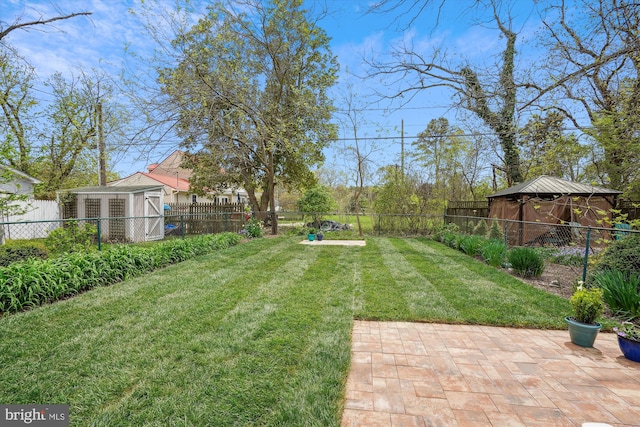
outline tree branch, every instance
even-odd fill
[[[69,19],[78,16],[88,16],[92,14],[92,12],[78,12],[67,15],[54,17],[47,19],[38,19],[38,20],[20,23],[18,22],[0,31],[0,41],[12,31],[18,29],[24,29],[27,27],[38,25],[46,25],[57,21]]]

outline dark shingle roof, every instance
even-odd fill
[[[552,195],[568,194],[579,195],[589,195],[593,194],[604,195],[612,195],[621,194],[622,192],[601,187],[578,183],[545,175],[536,178],[500,191],[486,197],[491,198],[504,196],[521,194]]]

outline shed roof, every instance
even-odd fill
[[[41,181],[31,176],[16,169],[4,165],[0,165],[0,171],[4,170],[8,171],[14,175],[18,177],[22,178],[28,181],[33,184],[37,184],[41,183]]]
[[[83,187],[61,190],[57,192],[60,192],[82,194],[94,193],[111,194],[126,194],[133,193],[156,190],[163,190],[163,185],[138,185],[136,186],[99,186]]]
[[[559,178],[545,175],[542,175],[534,179],[521,183],[486,197],[491,198],[504,196],[521,194],[554,195],[564,194],[585,195],[590,195],[594,194],[601,195],[612,195],[621,194],[621,191],[613,190],[594,186],[587,184],[582,184]]]

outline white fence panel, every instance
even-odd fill
[[[2,217],[0,221],[8,223],[30,221],[53,221],[43,223],[38,226],[33,225],[26,227],[20,224],[4,224],[0,233],[4,235],[0,237],[0,241],[2,237],[14,239],[22,239],[45,238],[53,230],[60,226],[60,222],[55,222],[60,218],[59,211],[59,206],[56,201],[42,200],[26,200],[28,201],[17,202],[14,204],[22,206],[26,210],[24,214],[18,215],[10,215]]]
[[[3,218],[4,222],[35,221],[46,220],[55,220],[59,219],[59,206],[56,201],[46,200],[37,200],[36,199],[13,203],[24,208],[26,212],[21,215],[11,215]]]

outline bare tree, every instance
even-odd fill
[[[516,135],[517,90],[521,85],[516,82],[514,73],[515,65],[517,33],[512,30],[510,14],[501,17],[500,0],[480,0],[476,2],[478,7],[488,7],[492,12],[492,19],[505,43],[496,71],[478,68],[465,61],[455,64],[451,64],[446,52],[435,49],[429,57],[410,46],[403,45],[392,53],[392,59],[384,63],[374,60],[368,61],[371,68],[370,77],[394,77],[397,82],[402,82],[403,87],[389,95],[383,96],[394,99],[412,98],[420,91],[441,88],[451,89],[457,99],[456,105],[471,112],[495,133],[504,155],[504,165],[500,168],[505,172],[508,185],[522,181]],[[430,5],[436,1],[398,0],[383,0],[374,7],[373,11],[392,11],[404,6],[409,9],[405,14],[414,13],[412,21]],[[444,6],[446,0],[439,0],[438,11]]]
[[[345,96],[346,111],[345,112],[347,125],[353,133],[353,144],[347,144],[341,149],[344,157],[353,161],[355,186],[353,201],[356,213],[359,236],[363,236],[362,227],[360,217],[360,198],[364,191],[366,182],[369,178],[369,173],[372,162],[372,156],[377,150],[376,146],[367,142],[366,138],[360,137],[358,130],[361,125],[358,113],[360,112],[355,106],[354,96],[352,92]]]
[[[547,74],[547,81],[538,83],[531,82],[528,87],[533,90],[533,95],[526,105],[536,105],[561,112],[577,128],[592,136],[599,146],[603,156],[594,160],[593,166],[602,183],[623,191],[631,186],[640,187],[637,164],[640,159],[640,141],[637,136],[640,128],[640,59],[640,38],[638,34],[640,23],[640,3],[632,0],[581,0],[578,7],[566,4],[563,0],[544,9],[545,40],[551,54],[543,69]],[[587,120],[581,118],[586,114]]]
[[[14,30],[22,30],[29,31],[27,30],[37,29],[41,26],[49,26],[55,22],[70,19],[79,16],[88,16],[92,14],[92,12],[78,12],[74,13],[47,18],[41,17],[37,19],[28,21],[22,21],[23,17],[22,15],[14,20],[13,24],[9,24],[3,21],[0,21],[0,42]]]

